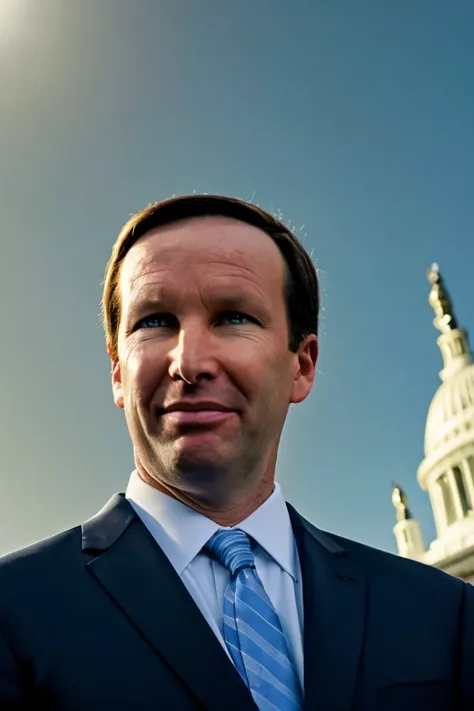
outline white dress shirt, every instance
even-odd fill
[[[230,578],[229,571],[201,550],[214,533],[223,527],[191,508],[150,486],[134,471],[130,478],[126,493],[126,497],[144,524],[170,561],[208,623],[230,658],[223,636],[223,612],[225,588]],[[277,482],[270,497],[255,511],[235,527],[245,532],[257,542],[254,551],[256,570],[277,613],[303,690],[303,603],[301,573],[297,549],[287,508],[279,485]]]

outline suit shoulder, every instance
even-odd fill
[[[378,570],[380,574],[385,576],[390,574],[397,577],[398,582],[402,578],[424,581],[429,584],[436,584],[450,586],[454,589],[461,589],[465,582],[435,567],[422,562],[402,557],[396,554],[378,549],[363,543],[331,534],[325,534],[330,536],[345,550],[353,557],[368,567]]]
[[[406,584],[410,589],[414,585],[441,587],[444,591],[451,590],[455,596],[461,593],[465,587],[474,592],[474,587],[468,585],[463,581],[439,569],[422,562],[411,560],[389,552],[383,551],[372,546],[319,529],[298,514],[299,520],[304,522],[304,526],[318,542],[324,548],[334,554],[341,555],[348,555],[352,561],[363,568],[374,578],[380,578],[398,588]]]
[[[66,556],[74,550],[80,550],[80,543],[82,534],[80,525],[76,526],[53,535],[16,550],[0,557],[0,578],[15,571],[28,570],[32,571],[37,566],[41,567],[49,560],[56,560],[56,565],[61,556]]]

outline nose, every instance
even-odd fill
[[[206,333],[203,328],[195,326],[180,330],[177,346],[171,351],[170,356],[169,375],[174,380],[183,380],[190,384],[195,384],[201,379],[213,379],[217,376],[218,368],[217,362],[212,352],[210,334]]]

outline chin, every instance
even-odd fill
[[[218,458],[210,452],[208,455],[188,452],[176,457],[173,468],[178,472],[184,474],[203,474],[212,475],[226,469],[225,462],[220,462]]]
[[[189,476],[195,478],[197,477],[207,479],[214,480],[219,474],[224,473],[228,470],[232,461],[235,461],[235,456],[233,457],[216,452],[216,448],[207,449],[186,447],[174,452],[172,458],[172,470],[184,477]]]

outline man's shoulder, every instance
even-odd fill
[[[0,597],[4,588],[32,584],[36,581],[41,585],[46,584],[47,580],[66,579],[84,571],[84,563],[89,561],[99,550],[103,550],[114,542],[122,533],[136,515],[122,494],[116,494],[96,513],[90,518],[82,523],[9,553],[0,557]]]
[[[398,591],[405,589],[408,593],[413,595],[416,589],[423,590],[435,590],[442,591],[443,596],[451,593],[456,597],[461,594],[466,586],[464,581],[449,574],[436,567],[418,560],[409,559],[390,552],[384,551],[360,542],[336,536],[332,537],[341,545],[354,560],[360,562],[370,574],[372,579],[378,580],[385,585],[395,586]],[[474,596],[474,587],[469,586],[470,594]]]
[[[78,525],[55,534],[13,551],[0,557],[0,581],[4,582],[10,576],[31,576],[36,572],[41,573],[50,564],[60,568],[61,564],[75,553],[81,553],[81,526]]]
[[[454,594],[461,592],[465,582],[435,567],[420,561],[405,558],[390,552],[385,551],[355,540],[343,537],[331,532],[322,531],[306,520],[306,526],[320,542],[325,539],[331,542],[333,549],[337,554],[348,556],[354,564],[367,572],[373,580],[379,580],[386,584],[392,584],[398,588],[408,585],[407,589],[413,590],[413,585],[432,586],[441,587],[445,590],[451,589]],[[474,596],[474,587],[468,586],[472,592]]]

